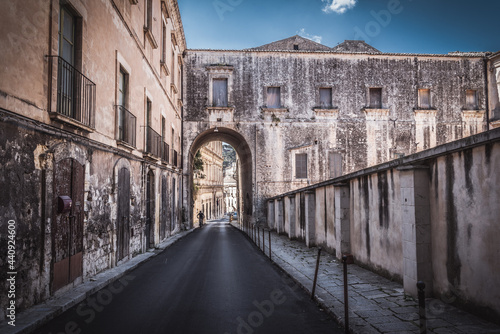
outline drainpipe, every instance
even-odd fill
[[[182,204],[181,217],[181,221],[185,215],[188,222],[190,217],[188,217],[193,211],[184,207],[184,200],[184,172],[185,174],[184,165],[184,147],[183,143],[184,137],[184,123],[183,119],[184,103],[184,73],[183,71],[184,67],[181,63],[181,82],[180,86],[181,93],[180,97],[181,97],[181,140],[180,146],[181,158],[181,167],[182,173],[181,171],[180,190],[181,190],[179,196]],[[186,52],[184,51],[182,55],[183,60],[185,58]],[[187,203],[191,201],[186,200]]]
[[[486,56],[483,58],[484,66],[484,73],[485,79],[484,77],[485,83],[485,97],[486,103],[485,107],[486,111],[485,110],[486,117],[487,131],[490,130],[490,123],[489,104],[489,98],[488,71],[488,60]]]
[[[254,178],[255,190],[254,197],[251,210],[253,211],[257,203],[258,193],[258,187],[256,170],[257,154],[257,124],[255,124],[254,127],[255,136],[254,143]],[[250,213],[253,215],[255,221],[255,212]]]

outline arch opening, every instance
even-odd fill
[[[252,153],[247,141],[241,134],[231,129],[222,127],[217,129],[211,128],[197,135],[191,144],[188,153],[187,170],[187,183],[185,188],[185,206],[189,208],[188,213],[189,224],[192,228],[196,219],[194,211],[194,198],[193,194],[194,176],[194,162],[196,154],[204,145],[214,141],[218,141],[226,143],[233,147],[238,157],[238,176],[239,192],[238,197],[239,209],[239,224],[244,225],[249,224],[253,219],[253,166]]]

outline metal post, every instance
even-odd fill
[[[343,254],[342,259],[343,265],[344,285],[344,302],[345,322],[345,334],[349,334],[349,325],[348,304],[348,291],[347,270],[347,256]]]
[[[272,261],[271,252],[271,230],[269,230],[269,257]]]
[[[265,254],[265,229],[263,228],[263,239],[262,246],[263,244],[262,249],[263,253]]]
[[[258,246],[260,249],[260,229],[257,225],[257,232],[256,237]]]
[[[313,284],[311,296],[311,299],[314,299],[316,286],[317,282],[318,270],[319,269],[320,257],[322,249],[320,246],[318,249],[318,253],[317,258],[315,272]]]
[[[418,294],[419,309],[420,329],[420,333],[425,334],[427,333],[426,319],[425,300],[425,284],[422,280],[417,282]]]

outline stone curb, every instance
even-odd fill
[[[102,289],[108,285],[123,277],[143,263],[159,254],[182,238],[194,231],[194,228],[190,230],[181,232],[169,238],[160,244],[153,250],[149,250],[135,257],[119,266],[104,271],[91,278],[86,282],[60,295],[52,297],[40,304],[34,306],[20,313],[16,317],[16,327],[8,325],[7,320],[0,325],[0,332],[6,334],[19,334],[30,333],[47,322],[74,306],[81,302],[96,292]]]

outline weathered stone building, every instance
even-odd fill
[[[224,202],[223,171],[222,142],[218,141],[214,141],[205,145],[200,149],[201,157],[204,166],[203,171],[194,174],[196,193],[193,213],[195,218],[199,211],[203,212],[206,219],[216,219],[222,217],[224,210]]]
[[[7,250],[7,221],[15,222],[15,235],[16,309],[20,311],[57,293],[68,289],[104,270],[110,268],[155,245],[168,236],[180,230],[182,222],[181,191],[182,68],[185,40],[177,2],[173,0],[97,1],[66,0],[62,1],[2,1],[0,5],[2,16],[0,23],[0,162],[1,166],[0,225],[1,234],[0,249]],[[7,297],[0,300],[0,321],[5,317]],[[0,265],[5,269],[6,251],[0,257]],[[6,296],[6,284],[1,284],[0,295]],[[2,270],[0,280],[5,282],[7,270]]]
[[[233,162],[229,168],[224,171],[224,197],[226,212],[238,212],[238,192],[237,190],[238,186],[237,182],[238,176],[237,162]]]
[[[361,41],[347,41],[332,49],[297,36],[249,50],[187,50],[180,16],[176,0],[30,1],[1,2],[0,41],[0,180],[2,192],[0,196],[0,249],[7,249],[7,227],[10,220],[16,228],[17,307],[19,311],[67,289],[152,247],[184,227],[193,227],[193,159],[196,152],[210,141],[227,141],[238,153],[239,216],[244,225],[266,221],[266,198],[418,152],[499,126],[500,54],[479,53],[453,53],[441,55],[383,53]],[[360,258],[376,267],[385,265],[380,259],[381,250],[367,250],[366,235],[350,241],[359,249]],[[213,196],[202,204],[211,212],[223,213]],[[404,275],[400,261],[385,269],[396,275]],[[6,299],[0,299],[0,321],[5,317]],[[352,182],[364,190],[364,180]],[[5,253],[0,255],[2,269],[6,262]],[[5,296],[5,285],[0,285],[0,295]],[[487,155],[488,145],[477,155]],[[0,280],[5,281],[6,271],[2,271]],[[356,231],[364,232],[361,223]]]
[[[237,150],[241,163],[241,196],[243,219],[249,223],[264,220],[264,198],[288,191],[420,151],[486,130],[488,125],[486,114],[487,102],[486,53],[452,53],[443,55],[383,53],[361,41],[347,41],[332,49],[300,37],[294,37],[252,49],[242,50],[187,50],[185,57],[184,169],[188,172],[193,154],[204,143],[211,140],[222,140],[231,144]],[[185,178],[185,190],[189,189],[190,178]],[[186,206],[189,197],[185,192],[184,199]]]
[[[487,71],[488,75],[487,77],[488,81],[488,105],[490,112],[489,124],[490,128],[496,128],[500,127],[500,51],[493,54],[488,57]]]

